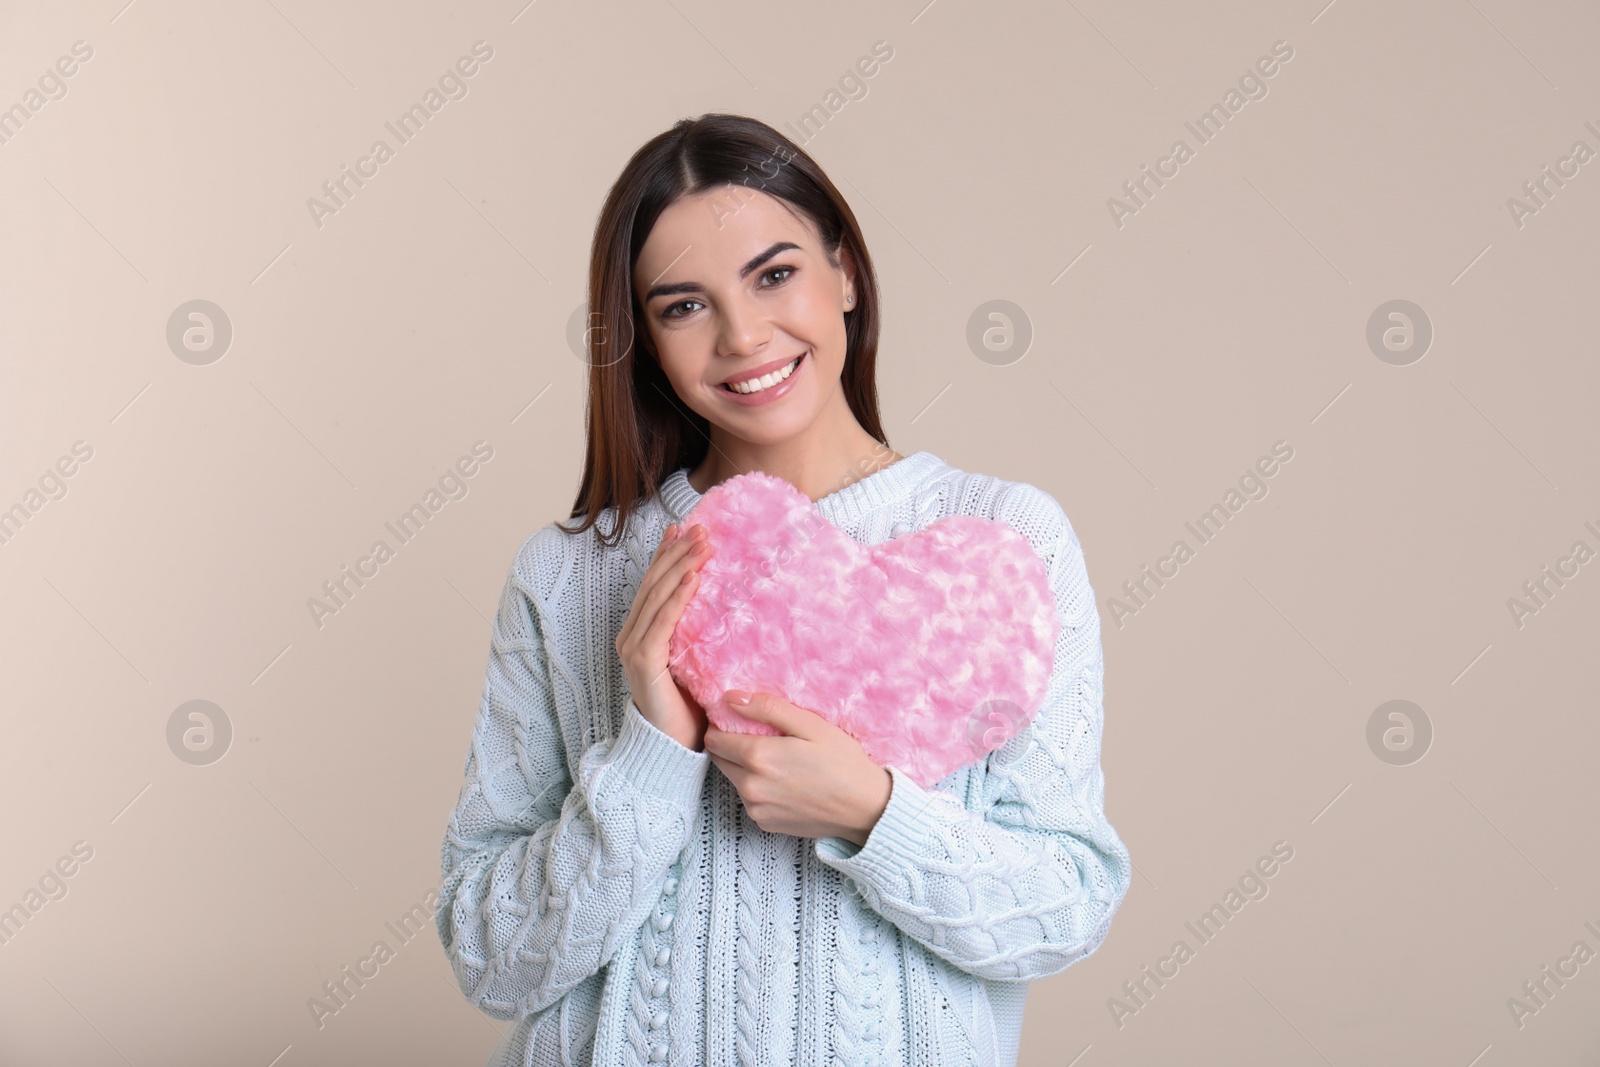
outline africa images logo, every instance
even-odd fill
[[[1019,704],[1004,698],[993,698],[982,703],[969,715],[966,725],[965,740],[975,759],[983,759],[991,752],[1001,747],[1019,733],[1029,718],[1028,714]]]

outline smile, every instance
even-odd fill
[[[758,378],[736,383],[722,383],[722,388],[744,395],[759,393],[784,382],[794,371],[803,357],[803,353],[785,366]]]

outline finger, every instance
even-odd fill
[[[809,738],[816,723],[821,721],[820,717],[773,694],[759,691],[751,694],[748,704],[743,707],[735,706],[735,710],[753,720],[763,722],[782,732],[786,736]]]
[[[641,584],[641,592],[645,592],[666,577],[668,571],[693,552],[703,541],[703,537],[697,537],[692,534],[675,537],[671,543],[665,547],[658,558],[648,569],[644,580]]]
[[[697,568],[686,571],[673,592],[656,612],[642,640],[654,648],[657,644],[664,645],[669,641],[689,602],[699,587],[701,573]]]
[[[674,523],[667,527],[652,559],[661,559],[671,547],[685,541],[689,541],[697,531],[702,529],[699,525],[687,529],[680,524]]]
[[[638,606],[638,618],[634,625],[634,640],[643,641],[659,637],[651,632],[663,605],[681,593],[688,574],[693,574],[710,553],[697,545],[691,549],[686,549],[668,566],[664,566],[648,592]]]
[[[754,735],[722,730],[708,725],[707,733],[708,737],[715,730],[715,736],[711,743],[714,744],[717,757],[730,764],[743,768],[749,767],[749,757],[756,739]]]
[[[654,592],[665,572],[664,568],[669,568],[694,548],[695,541],[688,537],[680,537],[675,534],[670,541],[664,538],[636,593],[629,615],[619,633],[618,641],[624,645],[631,640],[631,636],[640,626],[642,613],[650,595]]]
[[[660,565],[661,571],[650,590],[636,609],[637,618],[629,638],[630,642],[636,634],[640,639],[653,640],[659,635],[652,633],[652,627],[663,604],[674,596],[680,593],[685,574],[695,573],[698,567],[709,555],[709,546],[704,545],[688,546],[689,539],[685,537],[683,552],[667,566],[665,558]]]
[[[647,684],[653,687],[670,672],[672,664],[666,652],[673,630],[687,603],[698,587],[699,571],[690,570],[684,574],[677,588],[656,613],[649,629],[640,636],[640,644],[644,649],[662,649],[662,658],[666,661],[661,669]],[[681,692],[686,692],[675,677],[673,682]]]
[[[651,560],[659,559],[676,539],[679,532],[678,524],[671,524],[666,528],[655,552]]]
[[[743,796],[745,783],[749,776],[749,772],[742,767],[722,757],[713,756],[709,757],[713,763],[730,781],[738,792]]]

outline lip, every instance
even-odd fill
[[[720,384],[715,387],[716,392],[729,401],[746,406],[757,406],[769,403],[780,399],[792,390],[794,381],[806,371],[809,361],[810,349],[801,354],[793,372],[782,382],[772,387],[753,394],[742,394],[723,388]],[[783,367],[796,358],[789,357],[768,365],[765,369],[759,368],[760,373],[752,376],[757,377]]]
[[[734,384],[748,381],[765,375],[782,368],[792,362],[796,357],[790,356],[771,361],[724,380],[721,384]]]

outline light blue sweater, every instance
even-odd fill
[[[1101,767],[1103,664],[1098,614],[1078,538],[1056,500],[1032,485],[962,472],[925,451],[905,457],[815,502],[822,516],[863,544],[879,543],[958,512],[1009,522],[1046,562],[1062,625],[1047,699],[1027,729],[987,757],[924,789],[891,765],[891,798],[863,847],[838,837],[802,838],[762,831],[745,813],[738,793],[704,752],[693,752],[650,724],[631,701],[614,642],[666,525],[682,519],[700,498],[681,468],[665,480],[616,548],[601,548],[593,529],[573,537],[552,523],[528,538],[515,557],[495,616],[486,678],[460,794],[444,838],[437,928],[462,992],[484,1013],[513,1022],[489,1064],[873,1065],[1015,1065],[1028,981],[1056,973],[1097,950],[1129,885],[1129,853],[1106,818]]]

